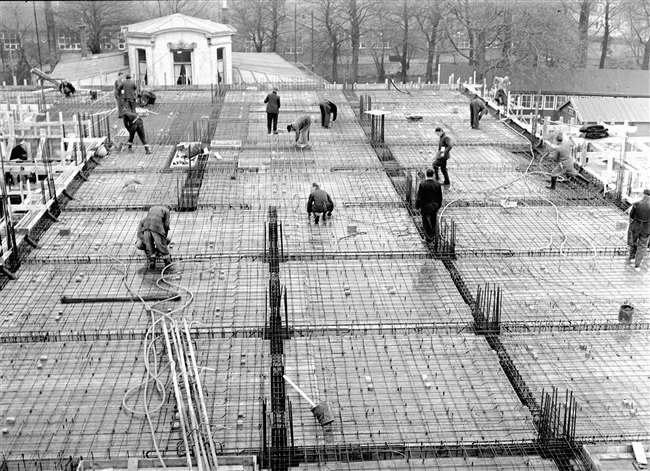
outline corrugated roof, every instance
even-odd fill
[[[131,24],[126,26],[127,32],[127,37],[131,34],[144,35],[148,35],[163,31],[179,29],[188,30],[199,30],[211,34],[234,34],[237,30],[229,25],[218,23],[208,20],[192,17],[178,13],[168,16],[156,18],[142,22]]]
[[[571,95],[629,96],[634,97],[650,97],[650,71],[642,70],[607,69],[569,69],[547,68],[531,68],[520,74],[508,74],[511,82],[511,90],[516,93],[530,93],[539,91],[541,86],[542,94]]]
[[[650,98],[635,98],[591,97],[586,98],[576,97],[572,97],[570,101],[575,110],[580,122],[585,123],[597,122],[599,119],[605,122],[622,122],[627,121],[631,123],[645,123],[650,122]]]
[[[232,58],[233,76],[234,81],[237,82],[238,75],[244,82],[260,82],[264,83],[273,82],[290,82],[311,79],[319,81],[320,77],[309,74],[294,65],[275,53],[249,53],[233,52]]]
[[[58,79],[64,79],[76,85],[88,86],[91,85],[112,85],[116,78],[118,72],[128,73],[129,67],[125,62],[125,52],[115,52],[94,55],[82,58],[79,53],[63,54],[59,62],[52,73],[52,77]]]

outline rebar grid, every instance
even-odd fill
[[[482,338],[474,336],[380,336],[367,335],[358,337],[317,338],[295,339],[285,345],[285,363],[288,376],[295,379],[308,396],[333,403],[337,420],[331,428],[321,429],[302,400],[290,391],[289,395],[294,405],[294,432],[297,446],[335,444],[344,445],[348,444],[419,443],[423,445],[441,443],[466,443],[507,440],[533,440],[536,436],[530,413],[518,400],[498,365],[498,360]]]
[[[50,342],[35,344],[26,350],[22,344],[4,344],[0,358],[1,371],[12,372],[12,381],[4,388],[0,415],[16,419],[3,436],[4,459],[51,459],[59,456],[62,449],[71,455],[98,458],[122,458],[142,456],[154,447],[146,423],[131,414],[122,402],[130,409],[141,411],[143,398],[136,388],[144,379],[141,366],[144,345],[142,341],[113,340],[101,342]],[[197,363],[203,367],[201,374],[204,391],[212,414],[210,418],[214,438],[224,452],[237,453],[243,448],[258,447],[260,440],[259,424],[261,420],[256,398],[266,394],[265,372],[268,367],[262,339],[231,339],[218,341],[196,340]],[[157,428],[157,439],[161,448],[176,456],[176,445],[181,438],[173,425],[176,415],[173,401],[163,401],[160,410],[152,415]],[[170,378],[165,371],[160,379],[167,384]],[[150,397],[155,406],[160,399]]]
[[[149,155],[145,154],[144,148],[139,146],[136,138],[136,147],[130,153],[125,145],[121,151],[114,150],[104,158],[95,157],[98,163],[97,167],[93,171],[94,178],[99,173],[165,172],[169,170],[169,165],[176,149],[174,145],[168,145],[152,146],[151,149],[153,153]]]
[[[617,332],[566,332],[502,335],[500,339],[509,352],[514,364],[535,397],[541,397],[542,389],[550,390],[554,386],[562,390],[571,390],[578,403],[576,433],[576,440],[647,440],[650,436],[650,399],[647,393],[650,387],[650,381],[647,375],[647,366],[650,362],[650,354],[647,348],[650,335],[647,331],[621,331]]]
[[[500,172],[504,170],[524,172],[528,161],[521,156],[501,147],[487,146],[457,146],[452,149],[453,158],[448,162],[450,168],[465,172]],[[416,168],[420,169],[430,167],[437,154],[437,145],[423,146],[394,146],[390,148],[395,159],[405,168]]]
[[[305,173],[277,171],[264,173],[244,172],[237,173],[233,182],[230,174],[224,173],[218,174],[208,173],[204,177],[198,201],[199,207],[214,206],[231,206],[256,208],[263,204],[278,206],[297,213],[305,213],[312,182],[316,182],[331,195],[335,195],[337,205],[355,204],[367,206],[400,205],[402,200],[393,189],[386,174],[378,171],[334,172],[312,171],[308,169]]]
[[[580,255],[584,257],[592,256],[617,250],[624,254],[626,250],[626,217],[616,208],[572,207],[564,207],[560,209],[555,207],[473,208],[449,206],[444,212],[445,216],[453,219],[457,223],[456,254],[461,257],[473,256],[481,253],[495,256],[522,255]]]
[[[583,261],[572,257],[548,257],[543,259],[531,258],[475,259],[460,258],[454,262],[465,282],[473,289],[486,283],[498,285],[503,289],[502,323],[529,324],[541,323],[562,325],[568,322],[582,323],[595,322],[618,322],[618,311],[622,303],[635,306],[634,321],[648,322],[650,318],[650,295],[639,287],[649,284],[650,278],[647,273],[636,273],[623,258],[598,257]]]
[[[289,297],[289,326],[302,332],[310,332],[314,329],[342,326],[352,329],[373,329],[385,328],[388,332],[391,326],[422,324],[471,323],[472,317],[469,306],[464,303],[440,260],[407,260],[364,260],[305,262],[289,262],[281,265],[281,279]]]

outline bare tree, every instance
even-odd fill
[[[579,44],[580,48],[579,63],[578,62],[579,67],[583,68],[587,66],[589,39],[590,14],[591,2],[590,0],[581,0],[580,4],[579,23],[580,42]]]
[[[350,38],[349,33],[349,28],[346,22],[346,17],[343,0],[314,0],[312,4],[314,9],[315,17],[316,21],[323,27],[324,32],[324,36],[323,40],[326,44],[323,55],[325,60],[328,56],[331,61],[331,79],[334,83],[338,81],[338,65],[342,44]]]
[[[640,63],[641,70],[649,70],[650,56],[650,0],[640,0],[636,2],[629,2],[625,4],[626,8],[626,14],[633,36],[642,47],[643,51],[640,60],[637,56],[637,63]]]
[[[440,55],[436,53],[439,41],[438,30],[442,16],[440,10],[440,0],[428,0],[420,4],[415,16],[417,22],[426,40],[427,46],[426,82],[434,82],[434,59],[436,60],[435,69],[437,70]]]
[[[212,13],[214,7],[214,3],[207,0],[145,0],[140,2],[143,8],[142,9],[146,14],[146,18],[157,17],[161,17],[179,13],[191,16],[199,16],[203,17],[208,16]]]
[[[30,71],[33,65],[38,63],[37,54],[34,47],[29,47],[26,38],[32,30],[34,26],[34,18],[26,8],[25,2],[14,1],[6,3],[3,7],[5,11],[0,21],[0,26],[4,31],[16,33],[17,45],[17,49],[13,49],[10,45],[10,51],[15,50],[16,57],[10,52],[10,60],[11,74],[15,76],[19,82],[30,79]],[[14,66],[14,58],[18,59]]]
[[[277,52],[279,44],[287,19],[287,14],[285,4],[285,0],[239,0],[232,4],[231,13],[231,22],[238,31],[238,35],[242,36],[246,42],[250,41],[257,52],[261,52],[266,48],[272,52]]]
[[[65,33],[72,36],[76,35],[81,23],[85,24],[87,28],[87,45],[93,55],[102,52],[103,39],[107,34],[112,32],[122,25],[132,22],[129,2],[101,0],[96,1],[86,0],[70,0],[61,3],[61,8],[57,13],[60,23],[60,29]]]
[[[359,51],[361,37],[367,34],[371,29],[367,26],[371,20],[382,12],[382,3],[375,0],[349,0],[349,6],[348,10],[349,18],[350,36],[352,52],[352,75],[351,79],[352,83],[356,83],[358,79]]]

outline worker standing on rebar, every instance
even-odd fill
[[[295,145],[300,148],[311,147],[309,143],[310,125],[311,127],[312,119],[310,116],[305,115],[298,118],[286,127],[288,132],[295,131]]]
[[[451,137],[447,136],[443,129],[439,127],[436,127],[435,131],[439,138],[438,151],[433,163],[433,168],[435,176],[435,180],[439,182],[439,168],[442,173],[444,178],[443,185],[450,185],[449,175],[447,169],[447,162],[450,157],[450,151],[453,146],[452,144]]]
[[[279,95],[277,94],[278,88],[273,86],[272,92],[268,94],[264,101],[267,105],[266,109],[267,117],[267,131],[269,135],[277,134],[277,124],[278,120],[279,110],[281,106],[281,101]]]
[[[483,115],[487,114],[488,112],[485,102],[478,95],[474,95],[473,99],[469,102],[470,113],[471,129],[479,129],[479,122]]]
[[[546,187],[552,190],[556,189],[557,178],[562,175],[566,174],[575,178],[583,182],[587,188],[589,185],[589,180],[583,176],[574,168],[574,164],[571,155],[571,150],[570,139],[564,139],[562,133],[556,134],[554,147],[549,156],[550,160],[557,162],[557,164],[551,173],[551,178],[550,185]]]
[[[313,212],[314,216],[314,220],[315,224],[319,224],[321,214],[324,223],[328,218],[332,216],[332,212],[334,208],[334,204],[329,194],[320,188],[319,184],[315,183],[312,183],[312,190],[308,199],[307,208],[308,217],[310,217]]]
[[[438,238],[437,219],[437,213],[442,204],[442,191],[440,183],[434,179],[434,170],[429,168],[426,172],[426,180],[420,183],[416,199],[415,208],[420,210],[421,214],[426,243],[437,242]]]
[[[141,117],[134,113],[127,111],[125,111],[123,115],[123,120],[125,128],[129,131],[128,149],[131,150],[135,135],[137,134],[145,148],[146,154],[151,154],[146,138],[145,134],[144,125]]]
[[[147,256],[149,264],[149,268],[154,269],[157,255],[161,255],[165,263],[165,267],[171,265],[172,261],[168,246],[169,242],[168,235],[170,228],[170,205],[158,205],[150,208],[146,217],[141,220],[138,227],[137,234],[138,241],[136,247],[140,250],[144,250]]]
[[[495,99],[496,103],[500,106],[504,106],[507,102],[507,90],[510,85],[509,76],[503,77],[494,77],[494,87],[496,88]]]
[[[326,99],[319,103],[319,105],[321,116],[321,123],[322,127],[329,128],[331,124],[336,121],[337,117],[337,107],[334,103],[327,99]],[[330,117],[332,119],[330,124]]]
[[[136,112],[135,103],[137,96],[136,89],[137,91],[137,86],[131,78],[131,75],[126,74],[126,79],[121,85],[120,89],[125,106],[126,109],[130,110],[131,114]]]
[[[643,194],[643,198],[639,201],[633,204],[630,209],[630,218],[628,232],[628,244],[630,248],[629,259],[630,263],[633,263],[636,271],[640,271],[640,266],[649,245],[650,233],[650,189],[644,189]]]
[[[123,77],[123,73],[119,71],[117,78],[114,83],[114,95],[117,105],[118,118],[122,118],[124,111],[124,103],[122,99],[121,93],[121,88],[124,82]]]

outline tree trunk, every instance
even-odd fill
[[[333,44],[332,53],[332,79],[333,83],[337,83],[338,79],[338,52],[339,46],[335,40]]]
[[[57,63],[57,38],[56,29],[52,5],[52,1],[49,0],[44,2],[48,46],[50,69],[51,72]]]
[[[579,23],[580,45],[579,67],[584,69],[587,65],[589,39],[588,34],[590,10],[590,0],[582,0],[580,12]]]
[[[272,25],[270,43],[270,52],[277,52],[278,38],[278,31],[279,27],[278,22],[278,12],[277,1],[274,0],[272,3]]]
[[[605,12],[604,31],[601,46],[601,54],[599,66],[599,69],[605,69],[605,63],[608,51],[608,45],[610,33],[610,23],[609,21],[610,5],[609,1],[605,1]]]
[[[433,61],[434,61],[434,57],[436,57],[436,71],[437,71],[437,61],[438,61],[439,57],[436,57],[436,45],[437,45],[437,30],[441,16],[438,12],[435,12],[431,17],[432,29],[431,29],[431,34],[429,38],[428,49],[427,50],[426,80],[428,82],[434,83],[435,80],[434,80]]]
[[[408,50],[409,28],[409,19],[408,4],[408,0],[404,0],[403,7],[403,16],[404,24],[403,39],[401,59],[401,82],[404,83],[407,81],[408,75]]]
[[[351,35],[352,57],[352,71],[351,82],[355,84],[358,80],[359,45],[360,39],[360,31],[358,14],[356,0],[350,0]]]

